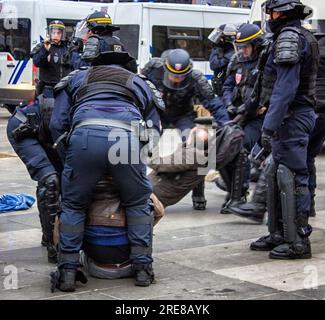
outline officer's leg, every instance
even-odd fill
[[[233,162],[233,172],[231,177],[230,194],[230,198],[220,212],[220,213],[225,214],[231,213],[231,207],[236,207],[240,204],[246,202],[246,196],[247,186],[244,182],[245,178],[245,174],[247,171],[247,164],[248,156],[247,151],[243,148],[239,153],[235,160]]]
[[[281,208],[279,203],[278,192],[276,177],[276,171],[277,167],[275,163],[271,157],[269,164],[265,169],[266,183],[266,194],[268,217],[268,227],[269,235],[262,237],[250,245],[250,250],[263,251],[267,251],[271,250],[275,247],[283,243],[282,229],[281,218]]]
[[[309,141],[308,147],[307,162],[309,174],[309,189],[311,196],[311,201],[310,216],[312,217],[316,216],[315,207],[315,191],[317,186],[316,181],[316,175],[315,158],[320,152],[322,148],[323,144],[325,140],[325,114],[321,113],[318,117],[316,121],[315,127]]]
[[[63,291],[75,291],[75,282],[79,280],[85,282],[78,269],[79,265],[79,253],[82,245],[87,208],[90,202],[97,183],[108,169],[108,163],[107,154],[108,146],[107,131],[84,128],[77,128],[71,137],[67,151],[64,168],[62,175],[62,211],[60,217],[60,235],[59,256],[58,271],[52,275],[53,286]]]
[[[181,118],[177,120],[175,124],[176,128],[180,130],[181,135],[183,143],[184,141],[185,143],[187,139],[190,131],[194,126],[195,113],[190,113]],[[194,188],[192,194],[192,198],[193,208],[196,210],[205,210],[207,201],[206,201],[204,192],[205,188],[205,184],[203,180],[198,186]]]
[[[154,275],[152,267],[152,249],[153,227],[153,215],[149,203],[150,194],[152,193],[152,186],[146,174],[146,166],[141,163],[137,164],[118,164],[114,166],[110,172],[120,192],[121,204],[126,210],[126,214],[128,229],[128,235],[131,246],[131,252],[130,257],[135,275],[135,285],[142,286],[149,286],[154,280]]]
[[[284,239],[286,243],[275,248],[270,253],[270,257],[278,259],[299,258],[311,258],[311,249],[308,237],[312,230],[310,225],[308,225],[308,213],[310,205],[310,196],[307,188],[303,187],[297,188],[296,185],[297,180],[291,170],[284,165],[280,164],[277,171],[277,178],[278,186],[280,190],[282,211],[284,235]],[[305,205],[307,208],[307,213],[299,212]]]
[[[258,222],[262,223],[263,221],[266,210],[267,194],[267,178],[266,173],[269,169],[268,168],[273,160],[271,155],[265,160],[264,168],[262,170],[262,171],[256,184],[256,186],[251,202],[243,204],[238,206],[238,208],[232,208],[232,212],[237,215],[242,217],[251,219]]]
[[[290,118],[286,119],[278,133],[280,141],[280,148],[275,156],[279,164],[277,175],[278,181],[278,186],[280,190],[285,243],[273,249],[270,253],[270,258],[283,259],[310,258],[311,254],[310,242],[308,238],[312,231],[311,227],[308,223],[308,219],[310,208],[310,195],[308,187],[309,178],[307,164],[307,150],[309,137],[314,127],[315,121],[315,116],[313,111],[310,112],[293,114]]]
[[[22,123],[16,117],[12,117],[8,120],[7,129],[7,133],[8,139],[16,153],[24,163],[32,179],[39,182],[36,193],[40,220],[43,234],[42,239],[42,245],[46,246],[48,250],[48,254],[49,262],[55,262],[56,258],[56,251],[53,245],[53,241],[52,237],[54,220],[59,208],[59,189],[58,180],[55,168],[49,159],[44,149],[36,138],[25,138],[21,137],[18,141],[14,132]]]

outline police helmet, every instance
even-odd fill
[[[163,82],[165,86],[171,89],[178,90],[184,89],[186,87],[190,84],[190,76],[192,72],[193,68],[193,64],[189,54],[186,50],[182,49],[172,49],[167,52],[163,57],[164,77]]]
[[[232,24],[224,24],[216,28],[212,31],[208,37],[208,39],[214,43],[214,44],[218,44],[222,41],[226,42],[231,43],[234,41],[236,36],[237,30],[236,26]]]
[[[313,13],[313,9],[310,7],[305,5],[299,0],[266,0],[262,5],[263,10],[267,14],[271,14],[272,11],[281,12],[285,12],[289,13],[290,12],[292,16],[294,16],[303,20],[304,19],[309,16]]]
[[[87,38],[87,35],[89,31],[89,29],[87,26],[87,21],[88,20],[84,19],[80,21],[76,24],[76,26],[73,35],[73,41],[76,41],[81,40],[84,42],[86,42]]]
[[[121,29],[119,27],[112,24],[112,20],[110,16],[106,13],[99,11],[95,11],[95,12],[89,15],[86,20],[87,20],[87,26],[92,33],[96,34],[100,34],[107,30],[113,32]]]
[[[59,20],[54,20],[50,22],[48,26],[48,32],[50,39],[51,42],[52,40],[52,35],[53,31],[57,31],[57,30],[61,31],[62,35],[61,37],[61,41],[65,41],[66,39],[66,30],[65,26],[63,22]]]
[[[85,45],[84,50],[82,55],[82,59],[90,63],[94,66],[99,65],[106,65],[115,64],[120,65],[125,67],[129,70],[133,72],[137,72],[137,67],[135,59],[127,52],[123,44],[118,37],[101,37],[94,35],[90,37]]]
[[[255,47],[262,45],[265,41],[265,37],[264,33],[260,27],[258,25],[254,24],[244,24],[239,27],[236,37],[235,43],[237,47],[243,47],[247,45],[247,44],[251,44]]]

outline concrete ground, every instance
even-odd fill
[[[63,300],[72,299],[76,300],[93,299],[109,300],[142,299],[171,299],[175,300],[190,299],[254,299],[268,300],[275,299],[302,300],[307,299],[325,299],[325,293],[325,165],[324,156],[320,156],[317,161],[318,177],[318,192],[316,201],[317,217],[310,220],[315,230],[311,237],[313,253],[313,259],[296,261],[284,261],[270,260],[267,253],[249,251],[250,242],[267,233],[266,225],[259,225],[232,215],[222,215],[218,213],[225,195],[211,183],[206,183],[206,194],[208,201],[207,211],[193,211],[189,195],[178,204],[167,209],[166,215],[154,230],[154,265],[157,283],[147,288],[134,287],[132,279],[110,280],[102,280],[90,278],[87,285],[79,285],[76,293],[66,294],[59,292],[51,294],[49,288],[49,272],[55,268],[47,263],[46,250],[40,245],[41,233],[36,204],[29,210],[4,214],[0,214],[0,300],[15,299],[56,299]],[[8,114],[3,109],[0,113],[0,194],[11,193],[27,193],[35,196],[35,182],[31,181],[24,166],[8,144],[5,131]],[[14,283],[11,277],[16,269],[18,273],[18,282]]]

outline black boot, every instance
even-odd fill
[[[256,251],[269,251],[278,246],[284,243],[284,239],[282,235],[279,233],[273,233],[266,236],[260,238],[256,241],[251,243],[250,248],[251,250]]]
[[[54,245],[48,244],[47,246],[48,262],[51,263],[57,264],[56,263],[58,262],[58,258],[57,251]]]
[[[216,178],[215,183],[217,187],[223,191],[226,191],[227,193],[227,188],[226,184],[221,176],[220,176]]]
[[[253,195],[251,203],[247,203],[237,206],[238,207],[233,206],[229,209],[232,213],[241,217],[247,218],[260,223],[263,223],[265,213],[266,213],[267,190],[266,177],[265,170],[263,170],[257,182],[255,191]]]
[[[232,213],[230,207],[237,207],[242,204],[246,203],[246,192],[247,190],[243,187],[244,183],[244,178],[247,162],[248,160],[247,155],[247,151],[243,148],[236,158],[234,162],[234,168],[231,179],[230,192],[230,200],[226,204],[220,211],[221,214],[227,214]]]
[[[48,245],[48,240],[45,233],[42,234],[41,244],[43,247],[47,247]]]
[[[311,200],[311,205],[310,210],[309,217],[316,217],[315,204],[315,195],[312,195]]]
[[[269,253],[269,257],[273,259],[280,259],[284,260],[291,259],[308,259],[312,257],[311,247],[310,242],[308,237],[302,238],[301,237],[297,237],[296,241],[290,244],[289,243],[285,243],[276,247]]]
[[[204,189],[205,185],[204,186],[204,181],[203,181],[193,189],[192,194],[192,198],[193,206],[194,210],[205,210],[207,201],[206,201],[204,193]]]
[[[64,292],[74,292],[76,289],[76,281],[80,281],[81,283],[86,284],[88,280],[84,273],[79,269],[58,268],[58,270],[54,272],[51,272],[50,276],[51,278],[51,291],[52,293],[57,289]]]
[[[132,265],[132,270],[134,271],[135,285],[138,286],[146,287],[153,283],[157,283],[155,281],[153,269],[151,264],[148,265],[140,264],[137,263]]]

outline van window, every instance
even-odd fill
[[[312,19],[307,22],[310,24],[311,24],[311,29],[316,31],[318,33],[324,33],[325,35],[325,20],[318,20]]]
[[[63,22],[65,26],[65,28],[67,39],[71,39],[72,35],[76,25],[80,20],[63,19],[57,18],[47,18],[47,26],[54,20],[59,20]]]
[[[140,25],[118,25],[120,28],[120,30],[115,32],[114,33],[115,36],[119,37],[126,49],[134,58],[138,59],[139,36]]]
[[[153,26],[152,32],[153,36],[152,41],[152,57],[160,57],[163,51],[168,50],[166,49],[181,48],[187,50],[193,60],[204,61],[209,60],[209,56],[212,48],[212,43],[208,40],[208,36],[212,30],[212,28],[195,28],[183,27],[161,26]]]
[[[15,60],[20,60],[29,59],[31,42],[31,23],[30,19],[24,18],[18,18],[16,23],[9,25],[5,19],[0,19],[0,52],[8,52],[13,56]]]

